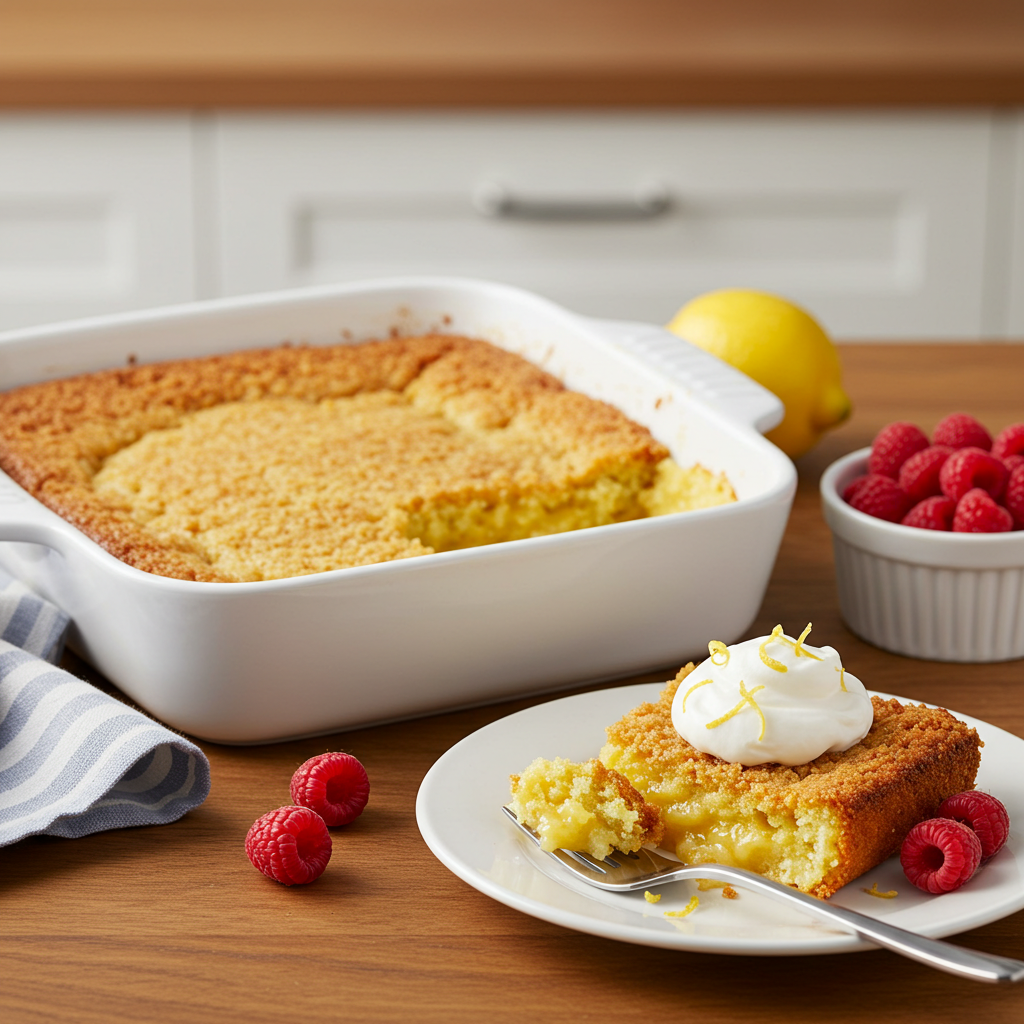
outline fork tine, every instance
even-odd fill
[[[561,852],[591,871],[606,875],[607,871],[597,862],[584,853],[578,851],[562,850]]]
[[[613,870],[622,866],[610,857],[599,860],[588,853],[580,851],[574,851],[562,850],[561,852],[569,855],[575,860],[590,870],[602,874],[607,874],[609,868]]]

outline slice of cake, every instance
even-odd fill
[[[846,750],[823,753],[806,763],[790,765],[770,762],[748,766],[697,750],[673,726],[673,706],[722,684],[707,679],[691,681],[692,663],[665,687],[657,703],[643,703],[607,729],[608,742],[601,751],[601,761],[626,776],[646,800],[660,808],[665,827],[663,844],[687,864],[722,863],[745,868],[824,898],[895,853],[912,825],[933,815],[944,798],[973,788],[981,754],[978,734],[946,711],[872,697],[873,719],[865,735]],[[725,715],[707,719],[701,726],[709,735],[727,723],[741,723],[752,746],[765,741],[764,724],[768,700],[748,679],[746,692]],[[761,638],[757,643],[764,657],[781,665],[779,651],[765,646],[772,638]],[[839,672],[835,678],[844,689],[852,677]]]
[[[579,764],[560,758],[549,761],[538,757],[521,774],[511,776],[512,799],[509,805],[519,820],[537,832],[544,850],[566,849],[586,852],[599,860],[608,856],[612,849],[633,853],[643,845],[660,843],[664,832],[658,808],[643,797],[621,773],[609,769],[596,759]]]
[[[0,469],[115,556],[139,569],[181,579],[223,582],[275,579],[615,523],[736,500],[726,479],[701,467],[679,468],[649,431],[607,404],[566,389],[557,379],[520,357],[482,341],[447,335],[428,335],[354,345],[284,347],[114,370],[19,388],[0,395]]]

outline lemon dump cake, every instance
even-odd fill
[[[146,571],[183,579],[226,582],[281,578],[620,522],[736,500],[726,478],[698,466],[681,469],[647,430],[606,404],[565,388],[558,380],[527,361],[484,342],[445,334],[352,345],[285,347],[108,371],[25,387],[0,395],[0,466],[23,487],[121,560]]]
[[[976,732],[946,711],[868,696],[859,680],[846,672],[833,649],[806,645],[807,630],[795,640],[777,628],[771,635],[730,647],[712,641],[709,658],[696,668],[687,664],[654,702],[641,704],[609,727],[600,762],[626,778],[645,800],[659,809],[665,833],[661,843],[685,864],[719,863],[741,867],[824,898],[897,852],[911,827],[934,814],[945,798],[973,788],[982,746]]]
[[[897,852],[910,827],[931,815],[946,796],[972,788],[980,759],[978,736],[946,711],[873,698],[874,722],[863,739],[845,752],[824,754],[807,764],[788,766],[770,764],[748,767],[699,752],[674,730],[671,715],[672,700],[690,665],[666,689],[658,703],[639,706],[608,730],[609,741],[601,751],[602,761],[624,774],[648,800],[661,808],[665,827],[664,844],[686,864],[723,863],[748,869],[824,898]]]
[[[622,774],[608,769],[598,759],[576,764],[560,757],[550,761],[538,757],[519,775],[511,776],[512,799],[509,804],[519,820],[539,834],[542,850],[552,851],[561,848],[587,852],[596,859],[603,859],[614,849],[632,853],[647,843],[659,844],[664,834],[659,809],[647,802]]]

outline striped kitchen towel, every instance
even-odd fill
[[[0,571],[0,847],[39,833],[74,838],[104,830],[172,822],[203,802],[210,788],[209,762],[198,747],[112,697],[51,664],[59,658],[68,621],[64,613]]]

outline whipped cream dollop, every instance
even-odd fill
[[[710,657],[682,681],[672,703],[673,727],[695,748],[724,760],[750,766],[772,762],[788,765],[804,764],[826,752],[844,751],[865,737],[873,722],[873,705],[862,683],[844,670],[838,653],[832,647],[812,647],[803,642],[810,631],[809,625],[797,640],[786,636],[778,625],[771,635],[728,646],[713,640],[709,645]]]

